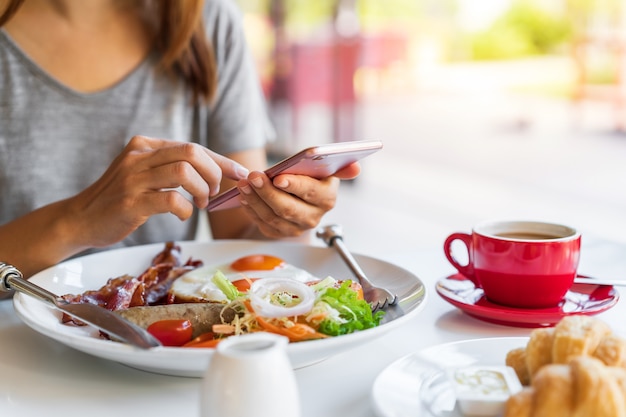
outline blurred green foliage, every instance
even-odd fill
[[[540,7],[537,2],[520,0],[513,3],[509,10],[494,22],[487,30],[471,35],[469,41],[472,59],[479,60],[511,59],[537,55],[542,55],[551,53],[570,39],[572,28],[570,23],[565,14],[558,14],[552,13]]]
[[[362,31],[385,29],[413,27],[415,29],[426,20],[430,20],[439,18],[451,20],[457,10],[457,0],[356,0],[355,5]],[[286,25],[291,33],[305,33],[327,24],[332,20],[338,0],[283,0],[286,13]],[[269,16],[272,0],[236,0],[243,12]]]
[[[487,28],[473,33],[462,32],[457,25],[457,13],[460,9],[459,0],[357,0],[355,4],[361,31],[365,34],[380,31],[402,31],[414,40],[426,37],[439,39],[445,57],[450,60],[499,60],[523,58],[563,52],[576,36],[584,33],[590,23],[597,23],[599,19],[608,23],[617,16],[617,12],[626,0],[563,0],[562,8],[554,7],[555,3],[542,0],[512,0],[510,7]],[[288,36],[294,40],[306,38],[324,32],[330,25],[339,0],[283,0]],[[273,0],[236,0],[245,13],[249,13],[269,19]],[[264,36],[273,36],[270,32]]]
[[[576,31],[582,33],[590,27],[594,21],[610,25],[620,21],[624,4],[624,0],[565,0],[568,16]]]
[[[458,7],[457,0],[358,0],[357,5],[359,18],[362,25],[365,30],[371,29],[374,30],[382,28],[396,27],[411,27],[416,30],[426,21],[439,20],[450,20],[456,13]]]
[[[302,30],[308,30],[329,21],[332,18],[336,1],[334,0],[288,0],[285,2],[287,14],[287,24],[292,28]]]

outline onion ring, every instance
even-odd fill
[[[280,278],[265,278],[254,281],[250,288],[249,296],[253,309],[259,316],[268,318],[291,317],[297,316],[309,313],[313,307],[315,300],[315,292],[307,285],[295,280]],[[286,293],[299,299],[299,303],[289,306],[284,306],[272,302],[271,297],[281,293]]]

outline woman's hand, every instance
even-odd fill
[[[335,175],[319,180],[304,175],[282,174],[277,176],[271,181],[263,172],[252,172],[247,179],[240,180],[237,185],[240,191],[240,200],[246,212],[258,228],[265,236],[275,238],[299,236],[304,232],[317,226],[324,214],[335,206],[340,179],[352,179],[359,175],[361,166],[357,163],[353,163],[339,171]]]
[[[196,144],[170,141],[139,136],[135,136],[110,166],[100,179],[88,188],[69,201],[72,212],[79,224],[84,247],[98,247],[110,245],[121,240],[140,226],[152,215],[163,213],[172,213],[182,220],[189,218],[192,214],[194,207],[206,208],[210,197],[218,194],[222,176],[235,180],[245,178],[249,171],[236,162]],[[191,196],[192,202],[180,192],[185,191]]]

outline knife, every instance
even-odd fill
[[[144,329],[130,322],[113,312],[97,305],[86,303],[70,303],[51,292],[23,278],[22,273],[13,266],[0,262],[0,292],[8,292],[15,290],[47,303],[56,309],[93,327],[107,334],[113,339],[144,349],[161,346],[160,342]]]

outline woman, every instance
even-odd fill
[[[199,211],[221,190],[236,184],[241,192],[242,207],[209,214],[213,238],[294,237],[314,227],[335,202],[340,178],[354,178],[359,172],[359,164],[353,164],[332,177],[320,180],[304,176],[281,175],[270,181],[260,170],[266,167],[265,145],[269,128],[261,94],[246,46],[236,6],[227,0],[88,0],[0,0],[0,93],[0,259],[17,267],[26,277],[71,256],[96,248],[190,239],[195,236]]]

